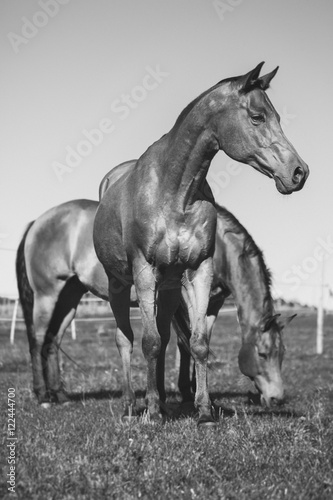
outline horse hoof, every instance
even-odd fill
[[[61,406],[65,407],[69,407],[71,405],[71,401],[67,400],[63,402],[62,401]]]
[[[71,402],[70,401],[67,395],[63,392],[60,392],[55,394],[55,398],[57,403],[63,405],[67,405]]]
[[[216,428],[217,424],[217,422],[210,416],[205,415],[201,417],[200,417],[198,421],[197,426],[201,428]]]
[[[150,423],[154,424],[161,423],[162,423],[163,420],[163,416],[159,413],[153,413],[155,414],[150,414],[149,419]]]

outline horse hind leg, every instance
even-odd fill
[[[178,381],[178,387],[181,394],[183,403],[195,401],[192,391],[192,387],[190,377],[191,358],[190,347],[190,340],[191,334],[190,327],[190,323],[187,300],[189,300],[184,295],[186,292],[182,289],[182,295],[179,306],[176,311],[172,323],[173,327],[177,334],[177,343],[180,355],[180,361]]]
[[[160,290],[158,294],[157,309],[157,317],[156,319],[158,331],[161,339],[161,347],[157,362],[157,386],[160,400],[164,404],[166,400],[165,383],[165,356],[166,350],[170,337],[170,328],[173,317],[179,305],[181,291],[180,282],[179,283],[179,287],[170,289]]]
[[[142,347],[143,353],[147,363],[147,381],[146,400],[151,421],[161,419],[161,401],[165,400],[164,377],[164,372],[165,350],[169,340],[171,319],[179,303],[180,295],[180,291],[181,275],[170,277],[173,281],[174,285],[172,289],[158,290],[156,275],[156,271],[147,262],[142,259],[138,259],[133,266],[133,272],[135,285],[142,318],[143,328]],[[175,286],[179,284],[178,288]]]
[[[75,316],[77,307],[86,289],[75,275],[67,281],[59,294],[48,328],[44,346],[47,356],[46,370],[45,374],[46,386],[52,400],[58,403],[65,403],[69,401],[68,397],[66,393],[61,375],[59,360],[59,348],[64,334],[67,328]]]
[[[39,404],[45,407],[49,406],[51,399],[50,394],[47,388],[46,380],[46,376],[48,357],[48,353],[47,344],[45,344],[47,333],[56,301],[56,296],[41,296],[36,294],[34,302],[33,317],[34,329],[33,333],[29,338],[33,377],[33,390],[37,397]]]

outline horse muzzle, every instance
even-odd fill
[[[302,189],[309,175],[309,169],[308,165],[303,162],[295,167],[291,175],[290,179],[274,174],[273,177],[274,178],[277,190],[282,194],[290,194],[294,192],[298,191]]]
[[[263,407],[271,408],[276,407],[284,403],[284,389],[283,384],[281,379],[276,379],[273,383],[273,381],[268,382],[268,381],[261,377],[260,376],[259,380],[255,380],[255,385],[260,395],[260,402]]]
[[[266,397],[262,393],[260,396],[260,400],[261,406],[269,408],[273,408],[279,406],[281,406],[284,402],[284,398],[268,397]]]

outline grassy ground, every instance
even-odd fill
[[[230,499],[333,499],[333,316],[326,317],[325,334],[325,355],[315,355],[315,315],[300,314],[290,325],[285,335],[286,353],[283,372],[287,391],[287,400],[284,406],[273,411],[266,410],[249,401],[248,392],[253,387],[240,373],[237,366],[237,355],[240,344],[239,328],[233,314],[219,317],[212,345],[216,357],[210,361],[210,391],[220,414],[217,430],[198,430],[191,405],[181,405],[177,388],[176,346],[173,338],[167,357],[167,383],[170,417],[162,424],[150,424],[144,414],[133,426],[121,424],[121,370],[110,324],[77,322],[78,339],[74,342],[69,334],[63,343],[64,350],[79,364],[80,368],[64,357],[64,378],[72,400],[71,405],[44,410],[37,405],[31,391],[31,368],[23,325],[17,330],[15,346],[10,347],[8,327],[0,329],[1,350],[0,365],[1,377],[0,386],[3,444],[7,444],[7,392],[9,387],[16,388],[16,497],[24,499],[135,499],[139,498]],[[134,321],[136,340],[133,368],[134,383],[140,405],[144,408],[145,363],[140,350],[141,327],[139,321]],[[1,453],[2,467],[1,499],[15,497],[7,491],[6,476],[8,470],[6,445]],[[224,334],[219,336],[222,327]]]

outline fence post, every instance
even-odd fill
[[[325,273],[325,269],[324,258],[321,265],[321,277],[320,286],[319,299],[317,313],[317,329],[316,346],[316,350],[317,354],[323,354],[323,347],[324,325],[324,292],[325,286],[324,281]]]
[[[16,299],[14,305],[13,313],[12,318],[10,334],[10,344],[12,345],[14,344],[15,330],[16,321],[18,308],[18,304],[19,300],[17,299]]]

